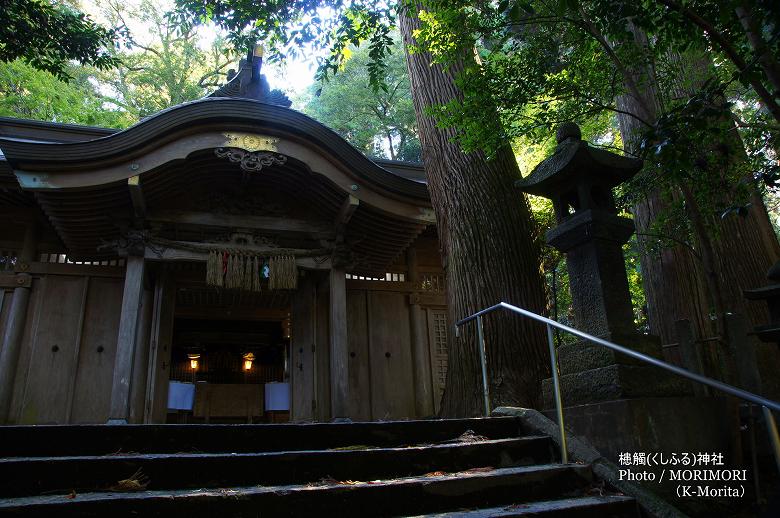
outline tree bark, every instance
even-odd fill
[[[520,175],[518,166],[510,147],[503,149],[489,162],[482,153],[464,153],[454,140],[455,130],[437,128],[434,120],[425,114],[426,107],[447,102],[462,96],[453,79],[465,68],[463,62],[451,64],[446,69],[432,64],[430,54],[422,52],[409,54],[408,49],[413,42],[413,31],[421,26],[416,14],[403,10],[399,14],[400,26],[407,52],[407,62],[429,190],[436,217],[446,281],[450,324],[479,310],[503,301],[540,313],[546,310],[544,285],[540,267],[540,249],[527,200],[513,185]],[[541,380],[550,375],[543,326],[518,316],[501,312],[486,316],[484,321],[491,405],[538,406]],[[461,328],[460,337],[449,336],[448,369],[446,386],[440,412],[446,416],[478,415],[483,411],[480,368],[475,337],[474,323]]]
[[[746,315],[753,326],[766,324],[769,315],[763,306],[746,302],[742,291],[764,285],[766,271],[780,256],[780,247],[760,195],[756,190],[751,197],[751,206],[746,217],[730,215],[722,219],[717,216],[690,213],[696,207],[691,192],[686,197],[690,217],[694,219],[694,245],[699,251],[698,257],[683,246],[662,250],[659,256],[643,254],[641,261],[651,332],[660,335],[665,343],[675,342],[674,321],[682,319],[690,319],[699,337],[708,336],[713,332],[710,313],[736,312]],[[659,191],[655,190],[632,208],[640,240],[645,239],[642,235],[666,207]],[[716,153],[723,148],[729,148],[733,165],[744,158],[744,145],[735,133],[726,135],[720,141],[711,143],[701,152]],[[636,136],[642,129],[639,122],[628,115],[619,114],[621,132],[627,151],[636,151]],[[680,75],[706,77],[710,66],[709,58],[703,55],[700,59],[687,63],[680,59]],[[641,106],[658,105],[654,98],[659,96],[656,83],[650,82],[641,94],[647,97]],[[632,100],[628,95],[617,100],[620,109],[629,113],[635,113]],[[684,82],[680,80],[678,96],[691,93],[682,91]],[[653,114],[647,121],[654,123],[657,115]],[[717,229],[714,236],[706,227]],[[723,117],[730,117],[728,111],[724,109]],[[694,75],[686,67],[696,69]],[[684,191],[692,186],[681,186]],[[649,115],[645,112],[641,112],[643,118]]]
[[[652,225],[660,214],[668,208],[659,189],[653,189],[631,208],[640,247],[640,262],[648,315],[649,332],[660,337],[663,344],[677,342],[675,322],[684,319],[690,321],[697,337],[711,336],[711,321],[709,317],[710,298],[706,286],[701,259],[692,249],[681,244],[655,251],[652,243],[657,237],[653,236]],[[641,133],[647,128],[644,123],[655,124],[661,103],[653,70],[634,70],[634,74],[642,78],[634,80],[642,85],[635,93],[622,95],[616,101],[620,112],[617,116],[625,150],[630,153],[638,154]],[[634,26],[630,25],[636,44],[642,46],[648,45],[646,35]]]

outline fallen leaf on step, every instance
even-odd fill
[[[64,498],[71,499],[75,499],[77,495],[76,491],[74,490],[73,490]]]
[[[433,471],[435,472],[430,472],[425,474],[424,477],[431,477],[442,476],[446,475],[446,473],[442,471]]]
[[[486,467],[477,467],[462,471],[459,473],[480,473],[493,471],[496,469],[493,467],[488,467],[490,466]]]
[[[443,441],[442,444],[465,443],[485,442],[489,440],[487,437],[476,434],[473,430],[467,430],[462,434],[454,439]]]
[[[150,484],[150,479],[143,474],[143,473],[140,467],[130,478],[120,480],[114,485],[107,488],[111,491],[124,492],[142,491]]]
[[[591,487],[586,490],[586,494],[593,495],[604,496],[605,485],[603,481],[599,483],[594,483]]]

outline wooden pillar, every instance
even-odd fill
[[[14,290],[0,353],[0,425],[8,422],[10,408],[18,361],[20,353],[26,320],[28,304],[31,291],[31,284],[27,283],[28,287],[18,287]],[[28,223],[26,228],[23,247],[17,258],[16,269],[25,269],[25,265],[36,259],[38,230],[36,221],[34,219]],[[24,276],[29,274],[18,274],[18,276]]]
[[[410,315],[414,386],[415,392],[415,411],[417,417],[426,417],[434,414],[434,408],[430,354],[425,334],[423,315],[423,311],[419,304],[416,295],[411,295],[409,311]],[[410,247],[407,251],[406,257],[407,261],[407,280],[417,287],[419,283],[417,268],[416,248]]]
[[[109,417],[108,424],[126,424],[129,418],[131,381],[133,377],[133,369],[136,351],[138,346],[138,327],[140,319],[145,265],[143,256],[127,256],[127,262],[115,360]]]
[[[348,418],[349,396],[348,349],[346,313],[346,274],[343,267],[333,267],[330,272],[329,286],[330,292],[330,320],[329,324],[330,342],[331,409],[331,418]]]

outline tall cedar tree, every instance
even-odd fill
[[[454,139],[456,130],[439,128],[426,111],[428,106],[446,103],[462,95],[454,80],[464,67],[464,61],[453,63],[446,68],[433,64],[428,52],[408,52],[414,44],[414,31],[420,27],[420,21],[413,9],[402,9],[399,14],[399,23],[407,52],[407,63],[430,195],[436,213],[442,258],[445,270],[450,322],[454,322],[485,307],[504,301],[541,313],[545,311],[545,295],[540,266],[540,249],[527,200],[513,185],[521,174],[510,146],[500,149],[490,161],[482,152],[464,153]],[[507,404],[537,407],[539,401],[540,380],[550,375],[543,326],[511,314],[501,313],[485,317],[485,335],[488,360],[488,376],[492,406]],[[442,414],[448,416],[476,415],[482,410],[480,370],[473,324],[462,330],[459,338],[450,337],[447,380],[441,408]]]

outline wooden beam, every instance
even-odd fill
[[[133,206],[136,219],[141,220],[146,219],[146,205],[140,181],[140,175],[136,175],[128,178],[127,182]]]
[[[0,273],[0,289],[15,288],[20,287],[31,288],[32,279],[30,275],[9,273]]]
[[[345,238],[346,230],[347,225],[352,216],[359,205],[359,200],[352,195],[348,195],[341,207],[334,221],[334,225],[336,230],[336,235],[335,239],[337,243],[343,243]]]
[[[177,333],[176,337],[178,342],[184,344],[234,344],[250,346],[255,345],[259,345],[274,346],[278,344],[273,341],[272,333],[250,333],[213,331],[187,331],[189,332]]]
[[[283,320],[289,317],[290,310],[286,309],[265,309],[246,307],[223,307],[201,306],[194,306],[190,307],[177,307],[174,315],[178,318],[190,318],[188,319],[200,318],[212,320],[229,320],[274,321]]]
[[[130,405],[131,381],[133,377],[133,369],[138,342],[138,328],[140,320],[144,273],[145,269],[145,258],[136,256],[128,256],[118,334],[109,415],[109,424],[125,424],[129,421]]]
[[[412,293],[416,291],[415,283],[409,282],[387,281],[373,281],[350,279],[346,281],[346,289],[351,290],[388,291],[392,291],[406,293]]]
[[[246,215],[218,214],[204,212],[182,211],[157,211],[148,215],[148,220],[154,222],[187,225],[193,225],[254,230],[278,233],[301,233],[310,234],[319,239],[333,239],[335,235],[332,228],[325,222],[307,220],[283,217],[277,217]]]
[[[108,266],[86,265],[63,263],[53,263],[31,262],[25,273],[36,274],[49,274],[100,277],[124,277],[125,271],[125,267],[121,266]]]
[[[345,270],[341,268],[334,268],[330,270],[329,289],[330,295],[329,306],[330,314],[329,331],[330,345],[331,417],[335,418],[348,417],[349,401],[349,378],[348,373],[349,349],[347,336]]]
[[[359,201],[354,195],[348,195],[344,201],[335,219],[334,224],[337,230],[337,233],[345,227],[359,205]]]
[[[206,262],[208,258],[208,252],[188,250],[158,246],[147,246],[145,252],[145,259],[152,261],[175,261]],[[320,261],[315,257],[296,257],[296,264],[301,268],[315,270],[326,270],[330,269],[331,261],[330,257],[324,258]],[[253,247],[246,250],[257,254],[261,254],[273,255],[276,249],[272,248]]]

